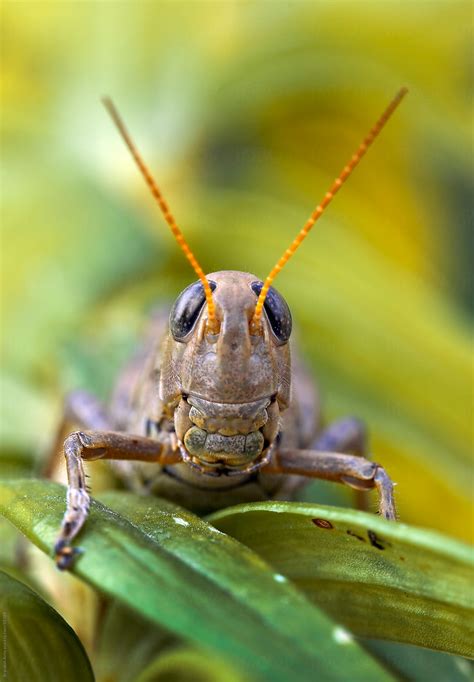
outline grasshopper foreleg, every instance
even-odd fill
[[[347,417],[338,420],[332,423],[319,434],[310,447],[316,451],[333,452],[337,452],[369,458],[367,431],[365,424],[359,419],[352,417]],[[357,508],[366,511],[369,509],[367,490],[355,487],[355,500]]]
[[[170,433],[163,433],[161,440],[110,431],[76,431],[66,438],[64,445],[68,479],[67,508],[62,522],[61,529],[54,548],[58,568],[65,569],[70,567],[75,556],[80,550],[71,547],[70,542],[80,531],[87,517],[90,500],[86,485],[83,461],[102,459],[153,462],[162,464],[175,463],[181,459],[179,450]]]
[[[275,452],[270,463],[261,471],[271,473],[294,474],[342,483],[358,490],[369,490],[375,488],[379,496],[379,512],[382,517],[391,520],[396,520],[396,514],[393,493],[393,483],[383,468],[378,464],[360,456],[316,450],[283,449]]]
[[[352,417],[347,417],[338,420],[331,424],[318,436],[313,445],[314,451],[337,452],[355,455],[362,458],[368,459],[368,444],[367,431],[364,423],[359,419]],[[382,501],[381,486],[385,491],[383,498],[390,497],[394,515],[388,518],[395,518],[395,510],[393,502],[393,484],[383,469],[379,466],[374,479],[374,485],[379,491],[379,496]],[[367,484],[360,481],[341,480],[356,490],[358,509],[367,510]],[[380,514],[385,515],[381,509]]]

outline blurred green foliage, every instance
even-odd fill
[[[446,0],[426,2],[228,2],[5,2],[2,7],[2,132],[1,257],[2,271],[1,476],[33,475],[39,471],[55,430],[64,391],[83,385],[106,398],[116,372],[136,342],[147,313],[157,302],[169,303],[194,276],[170,235],[99,101],[107,93],[115,99],[205,271],[239,268],[263,278],[298,230],[390,98],[402,84],[411,88],[408,98],[276,284],[292,308],[298,345],[322,391],[326,419],[356,413],[370,425],[372,452],[397,482],[397,499],[401,520],[473,540],[472,476],[472,286],[468,219],[471,193],[470,96],[472,23],[470,3]],[[352,505],[345,491],[312,483],[305,498]]]

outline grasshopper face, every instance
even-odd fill
[[[235,271],[221,271],[207,276],[212,288],[219,333],[209,333],[207,310],[203,289],[199,282],[185,289],[177,299],[170,316],[170,330],[165,343],[160,382],[160,398],[174,416],[176,434],[194,463],[204,468],[233,469],[237,472],[262,459],[278,434],[280,412],[288,406],[290,390],[290,361],[289,338],[291,330],[291,315],[285,300],[273,289],[267,298],[260,333],[251,334],[250,324],[262,283],[255,275]]]

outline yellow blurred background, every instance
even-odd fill
[[[2,466],[0,474],[19,475],[38,471],[53,433],[64,391],[83,385],[106,397],[118,368],[133,346],[148,311],[157,302],[170,302],[195,276],[178,250],[99,100],[104,93],[113,96],[205,271],[238,268],[264,278],[400,85],[407,85],[411,93],[276,284],[293,311],[298,345],[321,387],[327,419],[355,413],[368,421],[373,454],[396,480],[400,519],[466,539],[472,537],[472,361],[470,343],[472,307],[468,234],[472,148],[470,132],[472,9],[469,2],[103,2],[4,2],[2,9]]]

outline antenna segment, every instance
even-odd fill
[[[198,277],[202,284],[204,289],[208,310],[208,319],[207,324],[208,328],[211,333],[217,333],[219,329],[219,325],[215,313],[215,307],[212,295],[212,291],[208,281],[202,269],[190,248],[176,222],[159,188],[133,142],[111,98],[105,97],[102,101],[135,161],[159,207],[175,238]]]
[[[261,290],[250,325],[251,333],[259,333],[264,302],[272,282],[298,248],[338,191],[351,174],[375,139],[409,90],[403,86],[399,91],[365,138],[325,195],[323,199],[313,212],[294,240],[279,259],[267,277]]]

